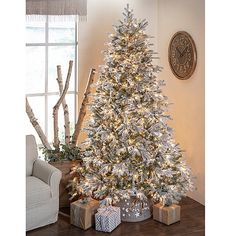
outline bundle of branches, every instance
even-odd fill
[[[70,128],[69,111],[68,106],[66,102],[66,95],[69,87],[69,83],[71,76],[73,64],[73,61],[69,61],[69,66],[65,83],[65,86],[63,83],[61,69],[60,65],[57,66],[57,80],[59,88],[60,95],[58,100],[53,109],[53,123],[54,131],[53,148],[50,144],[40,125],[37,120],[29,103],[26,97],[26,112],[28,116],[30,121],[37,133],[42,142],[43,146],[43,153],[45,156],[45,160],[53,162],[61,160],[80,160],[80,150],[77,144],[79,135],[81,131],[83,121],[86,114],[86,107],[88,103],[88,96],[91,92],[91,85],[94,81],[95,69],[91,69],[90,71],[88,80],[84,95],[82,104],[79,112],[77,121],[75,125],[74,133],[71,136],[70,132]],[[61,105],[62,105],[64,113],[64,124],[65,140],[64,144],[60,142],[58,134],[59,133],[58,120],[58,112]]]

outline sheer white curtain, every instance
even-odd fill
[[[78,19],[82,21],[86,20],[87,12],[87,0],[26,0],[26,11],[27,19],[30,20],[38,19],[43,19],[45,15],[51,16],[51,19],[55,18],[57,20],[68,20],[72,19],[73,20],[78,17]]]

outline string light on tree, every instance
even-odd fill
[[[162,94],[161,86],[165,85],[163,80],[157,80],[157,74],[160,70],[160,66],[155,66],[152,61],[155,53],[150,47],[149,36],[145,32],[148,22],[144,20],[138,20],[133,15],[133,11],[127,6],[123,14],[125,18],[114,28],[116,32],[109,35],[108,49],[104,52],[105,63],[101,70],[94,99],[91,105],[91,119],[86,128],[88,138],[85,143],[83,176],[77,184],[78,188],[74,188],[74,192],[98,199],[109,199],[113,204],[123,199],[128,199],[133,196],[142,201],[148,198],[152,198],[154,202],[161,201],[165,204],[178,202],[188,191],[193,189],[191,173],[183,159],[182,151],[173,139],[172,129],[168,126],[167,122],[170,117],[167,113],[168,105],[167,97]]]

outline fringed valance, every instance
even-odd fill
[[[78,17],[82,21],[86,20],[87,12],[87,0],[26,0],[26,11],[27,19],[33,20],[37,20],[44,19],[45,15],[49,15],[51,19],[66,21],[67,20],[73,20]]]

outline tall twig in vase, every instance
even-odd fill
[[[69,87],[69,83],[72,71],[73,63],[73,61],[69,61],[69,66],[66,80],[64,88],[62,93],[59,99],[56,104],[53,108],[53,112],[54,126],[54,140],[53,145],[55,149],[59,149],[60,142],[58,136],[58,130],[59,132],[58,123],[58,114],[59,108],[61,104],[64,99]]]
[[[32,109],[29,104],[27,97],[26,100],[26,112],[33,126],[42,142],[42,143],[46,149],[51,150],[51,147],[47,139],[47,138],[44,133],[36,118],[35,117],[35,116]]]
[[[84,95],[83,101],[81,105],[80,111],[78,116],[77,123],[76,122],[74,133],[72,137],[72,144],[75,145],[77,144],[78,137],[81,130],[82,125],[84,118],[86,114],[86,106],[88,102],[88,96],[91,92],[91,84],[93,83],[95,75],[95,69],[91,69],[90,72],[89,77],[86,88]]]
[[[66,102],[66,101],[65,97],[62,101],[62,103],[64,114],[64,120],[65,136],[65,144],[67,144],[68,145],[70,141],[70,126],[69,113],[68,106]],[[59,64],[57,67],[57,81],[59,86],[60,96],[62,95],[63,91],[63,87],[64,87],[62,79],[61,67]]]

